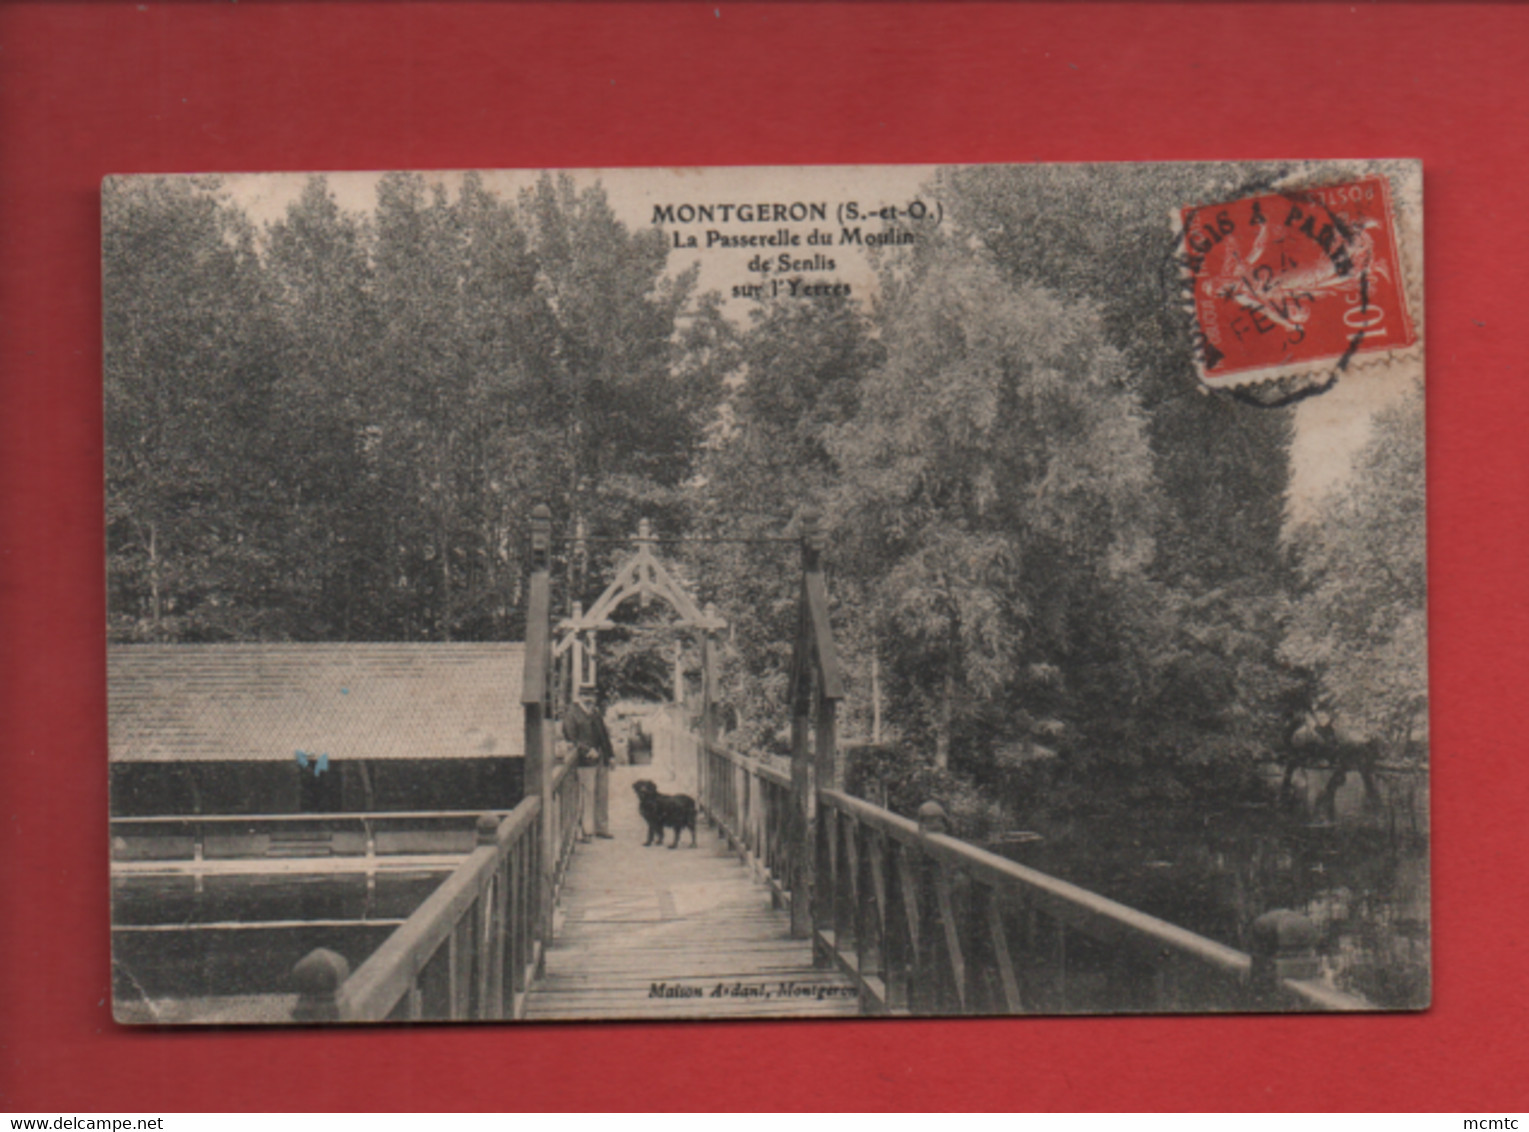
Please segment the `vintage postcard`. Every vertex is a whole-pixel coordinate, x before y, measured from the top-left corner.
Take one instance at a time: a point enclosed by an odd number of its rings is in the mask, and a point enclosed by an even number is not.
[[[165,1024],[1423,1009],[1430,998],[1421,165],[1414,160],[1132,165],[756,168],[122,176],[102,185],[113,999],[119,1022]]]

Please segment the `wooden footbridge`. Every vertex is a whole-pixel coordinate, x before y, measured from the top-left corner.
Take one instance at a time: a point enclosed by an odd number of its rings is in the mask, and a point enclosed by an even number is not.
[[[791,937],[789,920],[743,860],[721,838],[705,837],[697,849],[643,848],[645,828],[628,785],[649,772],[647,767],[622,767],[614,773],[612,838],[581,844],[568,869],[541,978],[535,982],[524,1012],[529,1019],[673,1018],[805,1015],[853,1015],[859,1011],[854,983],[834,969],[815,966],[810,941]]]
[[[580,652],[555,646],[549,583],[550,517],[542,507],[535,513],[524,682],[526,797],[508,816],[479,819],[477,847],[354,973],[334,952],[313,951],[295,969],[297,1021],[579,1019],[1264,1009],[1351,1010],[1370,1006],[1320,982],[1311,924],[1294,912],[1274,910],[1256,922],[1251,956],[951,837],[941,807],[929,802],[912,821],[841,790],[836,711],[842,692],[815,522],[804,522],[800,602],[788,701],[793,751],[789,760],[735,751],[718,738],[713,638],[721,623],[712,610],[679,609],[703,641],[701,725],[675,778],[695,793],[705,820],[696,849],[647,847],[630,785],[647,767],[614,770],[611,839],[581,840],[583,795],[571,751],[559,751],[553,728],[560,681],[554,655]],[[634,558],[618,572],[617,597],[668,593],[670,584],[645,534]],[[565,637],[599,629],[613,602],[563,624]]]

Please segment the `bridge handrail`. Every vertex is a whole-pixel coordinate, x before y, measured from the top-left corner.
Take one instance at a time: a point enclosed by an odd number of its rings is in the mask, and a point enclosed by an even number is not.
[[[706,743],[705,745],[709,752],[755,775],[782,787],[789,788],[790,784],[789,761],[768,756],[748,756],[719,743]]]
[[[111,816],[108,821],[111,826],[160,825],[245,825],[258,824],[315,823],[331,826],[337,823],[400,820],[462,820],[465,811],[435,810],[416,811],[313,812],[307,813]],[[487,812],[502,816],[510,814],[511,810],[492,810]]]
[[[1309,978],[1283,977],[1278,966],[1265,967],[1249,954],[891,812],[840,790],[817,789],[818,845],[813,919],[813,939],[820,952],[857,980],[864,1010],[977,1012],[1069,1009],[1066,948],[1069,932],[1105,948],[1141,996],[1140,1009],[1183,1008],[1233,1009],[1272,1005],[1318,1011],[1368,1010],[1373,1005]],[[702,743],[714,769],[707,776],[703,806],[735,849],[770,884],[778,903],[791,903],[796,847],[781,828],[790,821],[790,772],[784,760],[745,755],[718,743]],[[1052,987],[1036,995],[1015,955],[1030,959],[1030,967],[1058,966]],[[1035,951],[1037,915],[1051,928],[1039,960]],[[991,985],[982,986],[972,959],[978,954]],[[1017,913],[1024,919],[1021,931],[1008,930]]]
[[[760,881],[769,887],[775,907],[790,907],[792,878],[798,865],[798,836],[793,835],[789,762],[764,756],[754,757],[737,752],[719,742],[697,738],[705,766],[711,766],[701,778],[701,806]]]
[[[275,839],[292,829],[318,827],[327,837],[331,854],[346,857],[384,857],[402,850],[388,849],[380,843],[387,839],[447,836],[452,839],[472,837],[471,812],[431,810],[427,811],[374,811],[343,813],[318,813],[115,816],[110,819],[113,863],[143,860],[159,861],[198,860],[227,854],[215,852],[215,841],[238,845],[242,839],[264,836]],[[462,846],[440,842],[435,851],[461,853]],[[155,834],[150,846],[152,851],[145,853],[143,839]],[[499,818],[509,814],[509,810],[485,811]],[[180,844],[179,852],[166,852]],[[177,840],[167,840],[166,831]]]
[[[1247,954],[1095,893],[1010,860],[946,834],[919,829],[918,823],[842,792],[819,789],[819,800],[937,861],[961,870],[977,882],[1026,894],[1072,928],[1094,938],[1124,933],[1142,936],[1152,945],[1168,948],[1236,979],[1249,976],[1252,960]]]
[[[538,910],[553,903],[538,899],[535,890],[543,875],[540,865],[542,821],[551,820],[558,859],[552,875],[560,884],[577,835],[580,804],[578,775],[571,760],[557,765],[552,778],[553,810],[544,816],[540,795],[530,795],[501,820],[486,814],[479,821],[479,844],[415,911],[350,975],[341,956],[321,950],[306,956],[294,973],[301,995],[293,1017],[298,1020],[363,1021],[521,1017],[526,992],[541,961]]]
[[[493,843],[477,848],[346,981],[337,997],[341,1016],[347,1020],[380,1020],[387,1017],[415,984],[418,975],[468,911],[483,896],[505,851],[533,832],[540,813],[540,798],[528,798],[499,824]]]
[[[1282,977],[1277,955],[1258,961],[1246,953],[968,843],[932,827],[944,814],[935,807],[927,827],[839,791],[818,789],[820,836],[826,868],[814,909],[817,943],[860,982],[865,1006],[885,1010],[901,1001],[957,1012],[1023,1011],[1036,1008],[1034,989],[1023,986],[1010,938],[1028,937],[1033,958],[1036,913],[1050,920],[1057,977],[1049,992],[1048,1009],[1069,1010],[1074,1003],[1067,984],[1067,935],[1072,931],[1110,951],[1106,982],[1114,978],[1113,1004],[1132,994],[1137,1009],[1281,1007],[1325,1011],[1368,1010],[1372,1004],[1307,978]],[[904,929],[902,971],[891,972],[887,960],[889,922],[895,935]],[[975,953],[987,957],[991,985],[983,986],[969,962]],[[1019,911],[1026,918],[1025,931],[1011,933],[1005,925]],[[887,879],[895,870],[902,885],[889,900]],[[880,921],[873,925],[861,895],[873,900]],[[1314,955],[1295,963],[1314,977]],[[893,988],[894,975],[903,976],[903,988]]]

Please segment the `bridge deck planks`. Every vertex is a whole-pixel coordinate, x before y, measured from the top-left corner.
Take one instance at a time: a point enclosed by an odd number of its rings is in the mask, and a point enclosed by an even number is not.
[[[561,896],[554,943],[546,957],[546,971],[528,999],[528,1019],[810,1017],[857,1015],[858,1007],[850,983],[838,973],[813,966],[810,942],[790,938],[788,914],[772,908],[770,894],[712,830],[700,829],[698,847],[691,850],[687,834],[678,850],[642,847],[646,833],[630,784],[651,774],[646,767],[620,767],[613,772],[611,796],[612,840],[597,839],[577,847]],[[653,994],[655,984],[686,996]]]

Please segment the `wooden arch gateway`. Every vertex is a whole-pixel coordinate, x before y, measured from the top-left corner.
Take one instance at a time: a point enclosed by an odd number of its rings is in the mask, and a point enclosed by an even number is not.
[[[576,602],[571,616],[556,625],[557,642],[528,646],[528,654],[547,657],[546,677],[527,677],[527,706],[539,691],[548,717],[559,715],[580,691],[594,686],[597,633],[618,628],[610,614],[633,598],[645,605],[656,599],[667,603],[679,617],[675,628],[700,633],[702,661],[700,728],[697,750],[696,785],[702,811],[719,824],[733,792],[746,789],[746,776],[720,758],[717,634],[728,627],[711,602],[703,610],[658,557],[651,523],[643,518],[633,541],[633,552],[615,568],[613,580],[587,612]],[[800,514],[801,579],[788,682],[791,745],[789,801],[782,809],[781,833],[799,849],[782,862],[782,879],[799,894],[811,892],[819,860],[833,856],[817,819],[816,790],[841,786],[837,713],[845,690],[829,615],[829,600],[823,568],[825,537],[819,513],[809,507]],[[543,589],[538,603],[535,578],[545,572],[550,540],[550,511],[543,505],[533,513],[533,565],[532,616],[542,628],[548,594]],[[802,939],[812,937],[814,911],[809,899],[790,901],[791,934]],[[677,655],[674,702],[682,702],[683,675]],[[550,728],[533,747],[550,757]],[[550,762],[534,775],[537,782],[551,782]]]
[[[668,605],[679,618],[673,628],[701,633],[703,718],[709,718],[717,701],[715,635],[728,627],[710,603],[703,611],[656,554],[657,539],[647,518],[640,522],[632,553],[615,568],[613,580],[586,613],[580,602],[574,602],[572,615],[556,626],[560,638],[554,647],[554,657],[561,663],[559,697],[563,704],[596,684],[597,642],[599,632],[620,628],[610,617],[620,606],[635,598],[645,607],[656,599]],[[676,655],[674,702],[683,701],[683,675]]]

